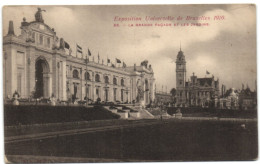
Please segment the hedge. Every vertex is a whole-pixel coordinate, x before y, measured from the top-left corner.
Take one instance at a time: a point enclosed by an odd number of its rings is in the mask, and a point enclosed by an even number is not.
[[[64,122],[83,121],[100,120],[113,119],[117,119],[121,116],[119,116],[105,109],[101,106],[95,106],[92,108],[87,108],[83,106],[39,106],[25,105],[21,106],[5,105],[4,108],[4,120],[5,126],[17,125],[38,124],[51,123]]]
[[[180,108],[181,109],[181,114],[182,112],[183,116],[197,116],[201,117],[205,116],[210,117],[210,116],[215,117],[219,117],[240,118],[257,118],[257,110],[239,110],[223,109],[209,108],[205,108],[192,107],[188,108]],[[179,108],[173,107],[168,107],[167,109],[167,113],[171,115],[176,113],[176,110],[179,109]]]

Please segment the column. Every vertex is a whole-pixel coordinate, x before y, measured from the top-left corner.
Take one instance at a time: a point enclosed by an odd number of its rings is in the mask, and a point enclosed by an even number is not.
[[[48,73],[43,73],[43,97],[45,98],[49,98],[48,91],[49,84],[48,81]]]
[[[67,90],[66,85],[67,81],[66,72],[66,61],[63,61],[62,64],[62,71],[61,69],[62,75],[62,97],[61,95],[62,99],[62,100],[66,101],[67,99]]]
[[[114,94],[113,96],[114,89],[113,85],[112,84],[110,88],[109,92],[110,90],[109,94],[110,96],[109,97],[109,101],[114,102]]]
[[[96,101],[96,86],[93,86],[93,101]]]
[[[49,73],[48,78],[48,97],[51,97],[52,93],[52,85],[51,87],[52,83],[52,78],[51,73]]]
[[[84,78],[83,73],[84,75],[83,70],[81,67],[80,72],[80,85],[79,83],[80,97],[79,96],[80,100],[84,100],[83,93],[85,86],[84,88],[85,84],[84,82],[83,84],[83,76]]]
[[[8,74],[11,76],[10,85],[10,97],[12,97],[12,96],[15,91],[16,89],[17,91],[17,72],[16,57],[16,51],[17,50],[13,49],[13,47],[9,47],[11,48],[10,55],[8,56],[10,59],[11,74]]]

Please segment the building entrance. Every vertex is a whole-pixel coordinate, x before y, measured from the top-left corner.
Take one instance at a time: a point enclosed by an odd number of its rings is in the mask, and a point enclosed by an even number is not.
[[[40,59],[36,61],[35,66],[35,94],[35,98],[39,98],[42,97],[47,98],[49,94],[48,91],[48,84],[49,80],[48,76],[45,75],[49,73],[49,70],[47,62],[45,59]]]

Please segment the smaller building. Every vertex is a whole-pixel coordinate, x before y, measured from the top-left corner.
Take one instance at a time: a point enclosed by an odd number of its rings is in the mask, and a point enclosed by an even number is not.
[[[156,91],[155,94],[155,104],[163,104],[168,105],[169,103],[173,103],[174,97],[169,93],[158,91]]]
[[[237,91],[236,92],[234,88],[233,87],[230,91],[230,92],[227,97],[221,96],[223,97],[219,99],[219,104],[218,108],[223,109],[239,109],[239,95]]]
[[[193,72],[193,74],[190,78],[190,80],[186,80],[186,62],[184,53],[180,50],[177,55],[176,64],[176,105],[179,106],[193,106],[208,107],[212,105],[216,104],[216,98],[219,97],[219,78],[215,79],[213,75],[210,77],[207,76],[202,78],[197,77]],[[209,72],[206,73],[209,74]]]
[[[254,92],[250,90],[251,89],[247,87],[246,89],[242,89],[240,93],[239,94],[239,104],[240,108],[245,110],[252,109],[257,109],[257,95],[256,91]]]

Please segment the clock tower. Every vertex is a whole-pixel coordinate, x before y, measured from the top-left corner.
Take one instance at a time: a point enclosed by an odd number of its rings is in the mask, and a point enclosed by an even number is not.
[[[176,94],[177,98],[176,101],[177,105],[184,104],[186,102],[185,93],[186,93],[185,90],[186,74],[186,62],[185,57],[183,53],[183,50],[182,52],[180,47],[180,51],[178,53],[176,61]]]

